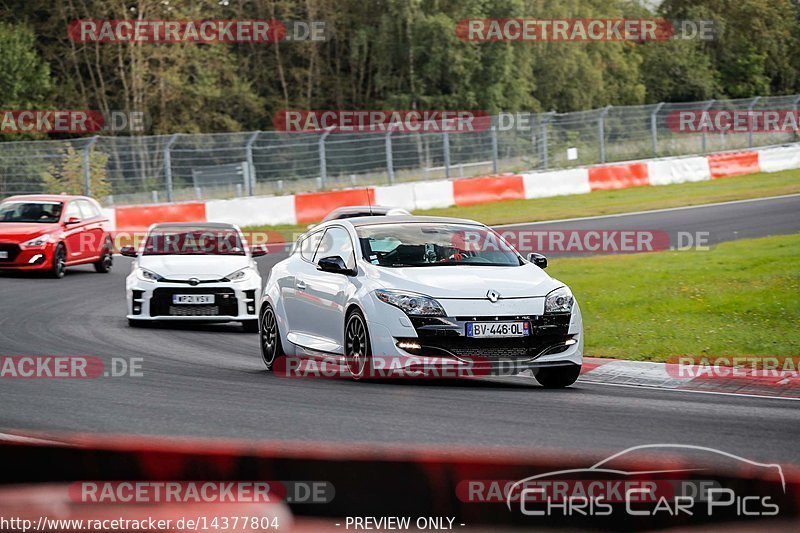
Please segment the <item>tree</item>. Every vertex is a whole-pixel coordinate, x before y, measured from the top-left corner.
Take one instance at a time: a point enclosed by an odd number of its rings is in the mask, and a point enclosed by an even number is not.
[[[22,24],[9,24],[0,22],[0,110],[20,110],[41,108],[52,95],[49,65],[39,56],[33,31],[29,26]],[[4,138],[11,140],[42,137],[42,135],[13,133],[0,135]]]
[[[85,179],[83,162],[83,151],[76,151],[70,144],[64,152],[62,159],[56,163],[51,164],[48,169],[42,172],[41,176],[44,192],[52,194],[66,194],[81,195],[85,193]],[[91,196],[98,198],[102,198],[111,194],[111,186],[107,180],[107,169],[108,155],[95,150],[90,150],[89,164]]]

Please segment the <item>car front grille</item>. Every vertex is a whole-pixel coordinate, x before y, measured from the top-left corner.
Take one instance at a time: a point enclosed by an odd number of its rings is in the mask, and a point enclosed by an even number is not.
[[[213,305],[184,305],[180,306],[169,306],[169,316],[214,316],[219,315],[219,306]]]
[[[150,316],[234,316],[238,315],[238,301],[233,290],[228,288],[218,288],[212,289],[202,288],[156,288],[150,301]],[[171,298],[176,294],[192,294],[215,295],[215,304],[181,305],[174,305]]]
[[[0,258],[0,264],[5,263],[10,263],[15,261],[21,250],[19,245],[15,244],[5,243],[0,243],[0,251],[7,252],[8,256],[7,258]]]
[[[398,341],[417,343],[422,347],[418,350],[406,350],[425,356],[453,356],[462,358],[513,359],[519,360],[535,358],[545,353],[558,353],[569,348],[565,343],[573,337],[569,333],[570,314],[541,316],[490,316],[426,317],[412,318],[412,323],[417,331],[418,338],[397,339]],[[506,321],[528,321],[531,327],[529,336],[508,338],[475,338],[465,337],[466,323],[473,321],[483,322]]]

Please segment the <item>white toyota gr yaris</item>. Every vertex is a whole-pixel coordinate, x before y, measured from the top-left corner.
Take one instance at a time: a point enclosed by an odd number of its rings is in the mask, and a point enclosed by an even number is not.
[[[273,267],[263,294],[259,314],[262,358],[268,369],[279,368],[276,363],[299,360],[340,364],[355,379],[384,375],[387,367],[413,376],[416,369],[434,362],[447,369],[469,368],[470,372],[440,375],[513,374],[529,369],[544,387],[564,387],[573,384],[581,371],[583,343],[581,311],[569,288],[544,272],[546,257],[532,253],[527,260],[489,227],[473,221],[434,217],[396,216],[334,220],[321,224],[297,239],[290,256]]]
[[[151,321],[165,321],[240,322],[246,332],[258,332],[258,318],[256,313],[261,287],[261,279],[254,258],[265,254],[266,250],[260,246],[249,247],[237,225],[221,223],[165,223],[151,226],[139,250],[127,245],[121,249],[121,255],[136,257],[126,281],[127,318],[131,326],[139,326]]]

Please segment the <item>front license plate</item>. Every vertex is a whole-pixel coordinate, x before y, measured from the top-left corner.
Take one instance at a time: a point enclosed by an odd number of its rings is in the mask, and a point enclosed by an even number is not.
[[[215,295],[204,295],[200,294],[190,295],[186,295],[175,294],[173,297],[173,304],[215,304]]]
[[[520,321],[518,322],[468,322],[466,325],[466,336],[476,338],[522,337],[530,335],[530,324],[526,321]]]
[[[9,256],[7,251],[0,251],[0,259],[8,259]]]

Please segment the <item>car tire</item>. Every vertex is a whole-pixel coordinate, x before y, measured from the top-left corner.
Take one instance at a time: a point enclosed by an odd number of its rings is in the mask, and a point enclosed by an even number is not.
[[[353,380],[359,380],[371,374],[372,366],[372,357],[369,333],[366,321],[360,310],[355,309],[348,314],[345,322],[344,337],[344,350],[347,367]]]
[[[243,332],[248,333],[259,333],[259,319],[253,319],[251,320],[242,320],[242,328]]]
[[[66,250],[63,244],[58,244],[53,253],[52,267],[48,270],[47,275],[52,278],[59,279],[63,278],[65,274],[66,262]]]
[[[270,304],[266,304],[262,308],[258,322],[259,326],[259,336],[262,359],[268,371],[272,371],[275,367],[276,362],[285,357],[283,350],[275,312]]]
[[[103,251],[101,256],[99,260],[93,264],[96,272],[99,273],[108,273],[111,271],[113,264],[112,243],[110,239],[107,239],[103,247]]]
[[[543,367],[536,370],[534,375],[536,380],[544,387],[549,389],[564,388],[573,384],[580,375],[581,365],[570,364],[565,366]]]

